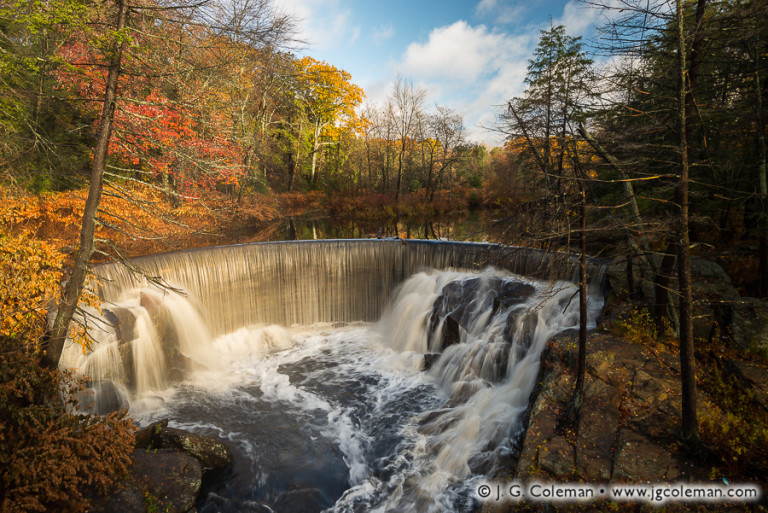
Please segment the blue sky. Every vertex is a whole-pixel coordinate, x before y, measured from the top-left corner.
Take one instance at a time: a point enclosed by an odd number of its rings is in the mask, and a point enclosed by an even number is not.
[[[539,31],[552,23],[565,25],[569,34],[589,36],[595,23],[600,23],[601,13],[575,0],[427,0],[403,0],[381,1],[359,0],[277,0],[278,8],[299,18],[299,37],[308,44],[297,52],[329,63],[351,73],[353,82],[364,88],[369,103],[382,105],[391,91],[393,82],[399,74],[426,89],[428,106],[436,104],[451,107],[463,116],[468,140],[494,145],[501,143],[498,136],[481,128],[493,123],[499,106],[523,91],[528,60],[539,39]]]

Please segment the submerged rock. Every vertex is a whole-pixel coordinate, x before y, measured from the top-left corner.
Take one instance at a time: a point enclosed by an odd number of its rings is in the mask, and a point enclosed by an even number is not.
[[[304,489],[292,490],[282,493],[275,502],[273,509],[276,513],[314,513],[325,505],[330,505],[318,488],[302,488]]]

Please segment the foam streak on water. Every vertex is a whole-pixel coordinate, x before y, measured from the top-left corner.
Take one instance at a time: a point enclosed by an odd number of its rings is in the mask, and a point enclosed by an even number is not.
[[[131,414],[145,424],[167,416],[173,425],[222,439],[234,450],[235,462],[205,485],[197,508],[202,513],[218,511],[291,511],[299,502],[311,511],[348,512],[380,511],[455,512],[472,510],[470,483],[474,478],[504,464],[522,428],[521,420],[537,377],[541,351],[554,334],[578,326],[577,289],[565,281],[541,282],[489,268],[482,272],[449,270],[416,272],[397,287],[378,321],[334,324],[317,317],[329,306],[317,295],[311,325],[284,327],[270,322],[250,323],[225,329],[230,321],[211,322],[211,317],[224,314],[226,300],[218,300],[214,314],[208,307],[213,299],[182,295],[135,283],[112,292],[102,320],[92,322],[92,334],[97,341],[89,355],[70,344],[62,357],[62,366],[78,368],[93,379],[95,389],[108,388],[111,392],[96,395],[96,409],[128,401]],[[237,303],[245,292],[234,290],[230,305],[236,317],[248,318]],[[425,353],[442,353],[428,372],[422,369]],[[602,300],[589,296],[590,319],[594,319]],[[303,317],[293,306],[280,304],[293,320]],[[261,312],[274,312],[274,306],[260,305]],[[355,308],[344,306],[345,316]]]

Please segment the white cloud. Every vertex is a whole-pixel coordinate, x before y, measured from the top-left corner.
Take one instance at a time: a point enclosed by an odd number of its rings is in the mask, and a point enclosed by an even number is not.
[[[493,124],[500,105],[523,92],[528,61],[540,37],[539,29],[550,26],[529,24],[530,18],[523,15],[536,7],[536,2],[525,3],[520,0],[476,0],[475,13],[485,24],[473,24],[463,20],[432,28],[426,38],[408,43],[401,40],[404,33],[396,21],[376,20],[377,26],[366,26],[363,31],[352,25],[353,12],[361,3],[350,0],[276,0],[283,9],[302,18],[302,36],[310,45],[309,52],[313,54],[356,57],[356,52],[368,51],[364,65],[354,65],[354,59],[330,63],[352,71],[354,79],[365,89],[368,102],[382,106],[391,92],[394,78],[399,72],[429,92],[427,103],[448,106],[464,116],[468,140],[500,144],[502,138],[481,128]],[[593,24],[599,23],[612,14],[590,8],[575,0],[568,0],[560,14],[552,23],[565,25],[569,34],[589,36]],[[604,0],[611,5],[625,0]],[[397,57],[387,59],[394,51]]]
[[[519,22],[523,14],[527,9],[530,6],[516,1],[504,0],[481,0],[475,9],[476,15],[483,18],[493,19],[493,22],[499,24],[505,24]]]
[[[504,45],[508,43],[504,35],[490,31],[483,25],[473,27],[461,20],[448,26],[435,28],[430,34],[427,43],[411,43],[406,50],[402,64],[402,71],[408,75],[418,75],[422,77],[446,78],[466,82],[473,82],[486,72],[498,67],[497,55],[504,50]]]
[[[563,8],[563,14],[552,22],[556,25],[563,25],[566,29],[567,33],[572,36],[587,36],[591,35],[594,29],[600,26],[622,17],[627,5],[626,0],[604,0],[600,2],[592,3],[579,0],[569,0]]]
[[[563,25],[569,35],[574,36],[585,35],[594,25],[600,17],[601,12],[599,9],[583,3],[571,0],[564,7],[563,13],[561,17],[553,21],[553,25]]]
[[[482,0],[476,7],[476,11],[479,15],[483,15],[488,14],[494,10],[497,6],[499,0]]]
[[[323,50],[346,44],[354,44],[360,33],[360,29],[350,23],[351,13],[350,9],[341,7],[339,0],[276,0],[277,9],[296,18],[298,23],[298,38],[315,50]]]
[[[375,28],[372,33],[372,39],[375,45],[380,45],[385,41],[391,39],[395,34],[394,28],[390,25],[384,25],[382,24]]]
[[[361,29],[358,27],[353,27],[349,36],[348,41],[349,44],[354,44],[358,40],[361,33]]]
[[[501,143],[499,137],[486,131],[483,127],[492,125],[496,115],[496,105],[504,105],[506,101],[522,92],[528,59],[538,36],[538,31],[520,35],[513,35],[490,30],[485,25],[472,26],[464,21],[458,21],[450,25],[433,29],[426,42],[414,42],[407,47],[400,61],[392,64],[393,74],[398,71],[429,91],[428,101],[451,107],[464,116],[468,139],[478,142],[485,141],[495,145]]]

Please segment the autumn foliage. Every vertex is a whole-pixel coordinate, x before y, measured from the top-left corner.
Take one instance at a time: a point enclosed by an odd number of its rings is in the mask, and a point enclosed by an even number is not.
[[[129,455],[133,448],[133,423],[122,411],[103,417],[73,413],[72,407],[81,383],[53,370],[41,368],[33,355],[20,351],[12,351],[15,340],[2,336],[0,341],[0,465],[3,469],[0,473],[0,513],[18,512],[63,511],[75,513],[88,510],[87,494],[106,493],[127,470],[130,463]],[[68,399],[63,405],[58,394],[64,394]]]

